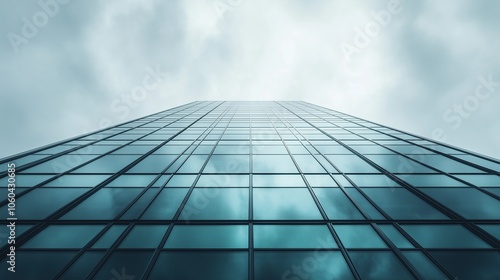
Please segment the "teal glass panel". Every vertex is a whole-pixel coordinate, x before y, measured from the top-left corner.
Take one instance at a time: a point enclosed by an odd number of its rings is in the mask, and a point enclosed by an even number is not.
[[[249,156],[245,155],[212,155],[202,173],[249,173]]]
[[[418,220],[427,219],[448,219],[446,216],[433,207],[405,189],[401,188],[364,188],[363,191],[383,210],[395,219],[414,219]]]
[[[485,230],[490,234],[497,238],[499,241],[500,239],[500,224],[479,224],[479,226]]]
[[[357,186],[362,187],[399,187],[399,184],[394,181],[388,177],[384,175],[348,175],[348,176]]]
[[[165,234],[168,228],[168,225],[135,225],[132,229],[121,243],[118,248],[156,248]]]
[[[324,168],[323,168],[313,156],[309,155],[295,155],[294,158],[302,172],[305,173],[322,173],[326,172]]]
[[[334,240],[331,233],[326,225],[254,225],[254,244],[255,248],[299,248],[322,249],[338,248],[338,246]]]
[[[362,279],[373,279],[398,280],[415,279],[391,251],[350,251],[349,255],[355,267]]]
[[[378,226],[387,237],[399,248],[414,248],[414,247],[393,225],[383,224],[378,225]]]
[[[307,219],[318,220],[322,220],[322,217],[307,188],[256,188],[252,191],[254,195],[253,199],[254,205],[253,204],[254,219],[261,220],[303,220]]]
[[[161,172],[175,160],[177,156],[169,155],[153,155],[148,156],[132,167],[127,173],[157,173]]]
[[[208,155],[191,155],[184,163],[181,167],[177,172],[182,173],[199,173],[205,163],[207,158],[208,158]]]
[[[257,250],[254,254],[255,280],[282,279],[287,279],[291,280],[302,279],[328,280],[333,279],[344,279],[348,280],[354,278],[344,258],[340,252],[336,251],[283,251],[279,252],[269,251],[263,252]]]
[[[244,280],[248,279],[248,252],[211,252],[203,251],[195,252],[192,251],[188,252],[161,252],[154,266],[150,276],[151,279],[164,279],[168,280],[189,279],[207,279],[230,280]]]
[[[253,175],[253,187],[306,187],[305,183],[300,175]]]
[[[87,164],[73,171],[73,173],[115,173],[121,170],[134,161],[140,157],[140,155],[107,155]]]
[[[403,175],[397,175],[398,177],[407,182],[411,185],[415,187],[457,187],[466,186],[465,184],[450,177],[445,175],[435,174],[420,175],[416,174],[407,174]]]
[[[497,266],[500,262],[500,253],[496,251],[431,251],[430,254],[447,270],[453,275],[459,279],[500,279],[500,271]]]
[[[73,248],[77,249],[83,247],[99,232],[104,228],[104,225],[51,225],[29,240],[21,247],[26,248]]]
[[[337,168],[344,173],[380,173],[367,162],[355,155],[326,155],[325,157]]]
[[[81,219],[86,220],[103,220],[116,218],[115,217],[143,190],[138,188],[102,188],[82,202],[61,218],[63,220]]]
[[[340,188],[315,188],[314,191],[321,204],[323,208],[327,214],[329,219],[347,220],[348,219],[364,219],[364,218],[354,205],[342,191]]]
[[[164,247],[167,248],[240,248],[244,249],[248,247],[248,225],[175,225]]]
[[[402,225],[401,227],[424,248],[491,248],[488,244],[462,226],[460,225]]]
[[[73,259],[77,253],[76,251],[16,251],[16,258],[15,273],[7,270],[10,266],[4,257],[0,264],[0,279],[17,279],[21,280],[36,279],[41,279],[42,274],[44,279],[51,279]]]
[[[173,175],[171,179],[167,182],[166,186],[169,187],[191,187],[194,182],[195,178],[196,180],[197,175]]]
[[[447,276],[421,252],[417,251],[402,251],[403,255],[410,261],[413,266],[424,279],[447,279]]]
[[[126,225],[112,225],[92,246],[92,248],[101,249],[110,248],[111,246],[116,240],[124,231],[127,227]]]
[[[73,264],[70,267],[59,279],[70,280],[83,278],[87,277],[94,268],[99,262],[102,258],[106,252],[98,251],[86,251],[83,255],[79,257],[77,261]]]
[[[241,175],[219,174],[214,175],[201,175],[195,187],[249,187],[249,175]]]
[[[289,155],[253,155],[253,172],[256,173],[299,173]]]
[[[173,218],[182,201],[188,192],[188,188],[169,188],[161,191],[161,192],[156,198],[143,215],[140,219],[147,220],[168,220]]]
[[[437,172],[409,158],[404,157],[400,155],[366,155],[367,158],[371,160],[376,164],[380,166],[388,171],[392,173],[435,173]]]
[[[105,186],[108,187],[142,187],[144,188],[148,186],[157,176],[155,175],[121,175],[114,180]]]
[[[493,219],[497,220],[500,219],[500,201],[476,189],[470,188],[425,188],[427,189],[422,189],[422,191],[446,206],[466,218],[471,219]]]
[[[332,178],[328,175],[315,175],[307,174],[309,175],[305,175],[306,179],[311,187],[336,187],[338,186]]]
[[[52,213],[89,190],[85,188],[39,188],[31,191],[16,200],[16,217],[19,219],[31,220],[32,219],[36,220],[45,218]],[[0,208],[0,213],[7,213],[7,204]]]
[[[153,251],[114,251],[101,268],[96,275],[94,279],[121,279],[125,278],[130,280],[135,279],[139,279],[144,272],[153,254]]]
[[[241,220],[248,219],[248,213],[249,193],[248,189],[240,188],[195,188],[192,193],[183,209],[179,218],[186,221],[193,220]]]
[[[349,249],[354,248],[387,248],[387,246],[381,238],[376,232],[370,225],[333,225],[334,229],[344,246]]]

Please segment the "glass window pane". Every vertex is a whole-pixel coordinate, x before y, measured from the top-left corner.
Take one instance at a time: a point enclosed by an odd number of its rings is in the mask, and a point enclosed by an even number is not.
[[[165,234],[168,228],[168,225],[136,225],[128,234],[118,247],[121,248],[156,248]]]
[[[156,198],[140,219],[147,220],[168,220],[173,218],[182,201],[186,195],[189,189],[183,188],[169,188],[161,191],[161,192]]]
[[[161,172],[175,160],[177,156],[169,155],[150,155],[142,160],[131,168],[127,173],[157,173]]]
[[[253,175],[253,186],[256,187],[306,187],[305,183],[300,175]]]
[[[323,219],[312,197],[307,189],[303,188],[257,188],[253,190],[254,198],[253,197],[254,205],[254,219],[261,220],[287,220],[291,219],[302,220],[306,219],[319,220]]]
[[[109,248],[123,232],[127,227],[126,225],[113,225],[93,244],[92,248]]]
[[[343,173],[379,173],[375,168],[359,157],[355,155],[326,155],[325,157]]]
[[[3,259],[0,264],[0,278],[3,279],[42,279],[41,276],[45,279],[51,279],[70,261],[74,258],[77,253],[76,251],[16,251],[16,259],[15,274],[6,269],[11,266]]]
[[[404,175],[398,175],[398,177],[407,182],[411,185],[415,187],[441,187],[439,186],[448,187],[455,187],[466,186],[466,185],[448,176],[439,174],[417,175],[412,174],[410,175],[406,174]]]
[[[289,155],[253,155],[253,172],[256,173],[299,173]]]
[[[86,220],[84,219],[93,220],[105,220],[114,218],[137,196],[142,189],[134,188],[102,188],[82,202],[61,218],[64,220]]]
[[[499,241],[500,239],[500,224],[479,224],[479,226],[485,230],[490,234],[497,238]]]
[[[60,279],[65,279],[69,280],[86,278],[98,263],[104,255],[106,253],[104,252],[89,251],[84,253],[79,257],[77,261],[64,273]]]
[[[341,253],[337,251],[303,251],[297,252],[291,251],[283,252],[266,252],[256,251],[254,254],[255,276],[255,280],[282,279],[309,279],[320,280],[343,279],[354,279],[354,278]]]
[[[155,175],[121,175],[105,186],[108,187],[142,187],[144,188],[148,186],[157,176]]]
[[[394,181],[388,177],[384,175],[348,175],[348,176],[357,186],[362,187],[399,187],[399,184]]]
[[[413,160],[404,157],[400,155],[367,155],[365,156],[375,163],[388,171],[392,173],[435,173],[437,172]]]
[[[220,174],[215,175],[201,175],[201,176],[196,185],[198,187],[249,187],[249,175],[236,175]]]
[[[372,219],[385,219],[385,217],[367,200],[357,189],[351,188],[346,188],[345,190],[356,203],[360,208],[362,210]]]
[[[415,247],[392,225],[384,224],[380,224],[382,225],[378,225],[378,226],[387,237],[399,248],[413,248]]]
[[[490,246],[481,239],[460,225],[402,225],[401,227],[414,239],[425,248],[490,248]]]
[[[166,186],[169,187],[191,187],[193,183],[197,176],[198,175],[173,175],[171,179],[167,182]]]
[[[328,175],[305,175],[306,178],[308,182],[311,187],[337,187],[337,185],[333,179]]]
[[[141,156],[139,155],[107,155],[79,168],[71,173],[115,173],[119,171],[125,167],[130,164],[135,160]]]
[[[364,188],[363,191],[370,196],[370,197],[374,202],[394,219],[448,219],[446,216],[407,190],[402,188]]]
[[[449,251],[445,252],[437,251],[430,251],[430,253],[438,262],[444,266],[444,268],[459,279],[500,279],[500,271],[497,266],[500,262],[500,253],[491,251]]]
[[[150,276],[151,279],[210,279],[233,280],[246,280],[248,277],[248,252],[213,252],[201,251],[199,252],[162,252],[159,257],[154,266]]]
[[[392,280],[415,279],[391,251],[376,251],[372,252],[368,251],[351,251],[349,255],[355,267],[362,279],[377,279]]]
[[[203,172],[204,173],[249,173],[249,156],[245,155],[212,155],[209,160]]]
[[[35,220],[42,219],[78,197],[89,190],[85,188],[45,188],[41,189],[39,188],[33,190],[25,195],[24,195],[16,200],[16,215],[18,219],[22,219],[29,220],[33,219]],[[7,213],[7,204],[0,208],[0,213]]]
[[[433,264],[422,252],[414,251],[402,251],[403,255],[411,262],[413,266],[424,279],[447,279],[446,275]]]
[[[323,173],[326,171],[325,170],[312,155],[295,155],[294,158],[302,172],[305,173]]]
[[[364,218],[354,205],[342,191],[340,188],[315,188],[314,191],[321,204],[323,208],[327,214],[329,219],[364,219]]]
[[[339,237],[344,246],[349,249],[350,248],[387,248],[387,246],[381,238],[370,225],[333,225],[334,229]]]
[[[44,185],[44,187],[48,186],[49,187],[94,187],[112,175],[64,175]],[[21,176],[21,178],[23,177],[25,176]]]
[[[421,189],[422,191],[454,211],[468,219],[500,219],[500,201],[476,189],[470,188],[427,188],[425,189]]]
[[[258,145],[254,145],[252,148],[253,155],[254,154],[288,154],[287,150],[286,149],[283,145],[276,145],[270,146]]]
[[[104,228],[104,225],[51,225],[26,242],[22,247],[25,248],[80,248],[84,246],[100,231]]]
[[[329,248],[338,248],[338,247],[326,225],[254,225],[254,244],[255,248],[312,248],[310,249],[320,248],[324,249]]]
[[[95,279],[123,279],[125,274],[129,279],[139,279],[143,273],[149,262],[152,255],[153,255],[153,251],[144,252],[142,251],[114,251],[98,272],[95,277]]]
[[[177,172],[182,173],[199,173],[201,169],[205,163],[207,158],[208,158],[208,155],[191,155],[185,162]]]
[[[165,244],[165,248],[248,248],[248,225],[176,225],[173,229]]]
[[[248,219],[248,206],[249,200],[248,193],[249,193],[248,189],[238,188],[195,188],[183,209],[179,218],[187,221],[192,220],[241,220]]]

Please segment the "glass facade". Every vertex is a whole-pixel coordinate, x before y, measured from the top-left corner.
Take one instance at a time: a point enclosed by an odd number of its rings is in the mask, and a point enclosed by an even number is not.
[[[102,130],[0,160],[0,213],[1,279],[257,279],[500,279],[500,161],[446,145],[305,102],[225,102],[207,101],[191,103]],[[12,163],[16,164],[15,213],[15,274],[9,271],[10,237],[8,167]]]

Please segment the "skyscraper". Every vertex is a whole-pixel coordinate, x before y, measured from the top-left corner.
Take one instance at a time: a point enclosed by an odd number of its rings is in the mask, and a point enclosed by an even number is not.
[[[2,228],[0,232],[2,260],[0,279],[258,279],[500,279],[500,164],[497,160],[304,102],[206,102],[191,103],[96,132],[63,141],[0,160]]]

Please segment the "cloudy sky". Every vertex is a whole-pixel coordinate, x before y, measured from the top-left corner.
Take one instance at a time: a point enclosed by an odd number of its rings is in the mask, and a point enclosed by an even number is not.
[[[453,0],[442,1],[390,0],[375,1],[279,0],[121,1],[60,0],[16,1],[0,0],[0,6],[0,130],[0,158],[9,155],[197,100],[303,100],[481,153],[500,158],[500,54],[500,16],[500,1],[491,0],[477,1]]]

